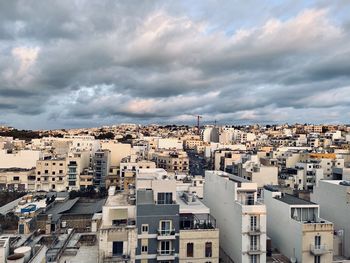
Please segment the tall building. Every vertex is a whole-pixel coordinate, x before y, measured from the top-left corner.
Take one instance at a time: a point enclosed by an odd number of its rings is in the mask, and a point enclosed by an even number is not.
[[[110,165],[110,158],[111,158],[109,150],[100,150],[96,152],[95,153],[93,159],[93,168],[94,174],[93,178],[94,182],[94,186],[101,188],[106,186],[106,179],[109,173]]]
[[[204,202],[210,209],[211,213],[216,219],[217,226],[220,230],[220,247],[223,255],[233,262],[266,262],[266,210],[265,205],[257,201],[257,184],[237,176],[220,171],[205,171]]]
[[[138,237],[138,242],[136,253],[136,263],[147,262],[179,262],[179,205],[176,201],[176,181],[169,178],[165,179],[154,176],[145,176],[137,179],[137,205],[136,214]]]
[[[315,203],[286,194],[280,192],[272,186],[266,186],[264,189],[264,201],[267,211],[267,235],[271,238],[273,246],[286,256],[293,262],[314,263],[321,263],[332,262],[333,258],[333,223],[327,221],[319,216],[319,205]]]

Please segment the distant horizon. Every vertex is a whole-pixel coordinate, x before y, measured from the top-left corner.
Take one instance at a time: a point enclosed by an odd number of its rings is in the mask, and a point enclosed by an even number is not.
[[[0,126],[11,128],[18,130],[29,131],[48,131],[63,130],[86,129],[95,129],[107,127],[126,125],[132,125],[145,126],[145,127],[154,125],[157,126],[176,126],[180,127],[182,126],[197,127],[197,124],[181,123],[151,123],[145,124],[139,123],[135,123],[129,122],[131,123],[125,123],[105,124],[100,126],[86,127],[79,127],[63,128],[43,129],[37,128],[39,129],[28,129],[15,127],[10,125],[0,124]],[[253,123],[247,124],[249,123],[233,124],[225,124],[217,123],[216,126],[220,127],[225,126],[252,126],[256,125],[263,126],[281,126],[286,125],[290,126],[301,125],[305,125],[326,126],[332,125],[341,126],[350,126],[350,123]],[[215,123],[208,122],[204,122],[200,124],[201,127],[206,126],[215,126]]]

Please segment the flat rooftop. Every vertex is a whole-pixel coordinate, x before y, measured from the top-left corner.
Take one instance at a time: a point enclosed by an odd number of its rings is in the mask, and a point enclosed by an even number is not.
[[[251,183],[252,182],[248,180],[238,176],[236,176],[232,174],[222,171],[210,170],[212,171],[206,171],[212,173],[215,175],[228,178],[229,180],[239,183],[249,183],[249,182]]]
[[[296,197],[292,195],[287,194],[283,194],[280,198],[275,198],[281,201],[290,205],[317,205],[317,204],[307,200]]]
[[[128,206],[130,205],[128,195],[129,197],[128,193],[122,192],[117,192],[113,195],[108,196],[107,200],[106,201],[105,206],[110,206],[108,207],[115,206]]]
[[[177,202],[180,206],[180,213],[199,214],[208,214],[210,213],[210,209],[205,205],[197,198],[195,198],[195,200],[191,202],[187,202],[185,201],[183,196],[183,192],[177,192],[176,196],[176,200]]]

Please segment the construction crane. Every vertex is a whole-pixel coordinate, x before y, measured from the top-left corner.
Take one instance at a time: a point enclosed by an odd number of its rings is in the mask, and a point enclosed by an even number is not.
[[[203,117],[199,115],[195,115],[197,119],[197,132],[199,136],[200,134],[200,119],[204,118]]]

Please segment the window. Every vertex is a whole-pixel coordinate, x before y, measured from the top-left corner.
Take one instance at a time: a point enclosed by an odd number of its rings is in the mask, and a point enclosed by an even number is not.
[[[163,220],[165,221],[160,221],[160,227],[159,234],[162,235],[170,235],[172,231],[171,229],[172,221],[168,220]]]
[[[15,181],[19,181],[19,177],[18,176],[14,176],[13,179]]]
[[[141,245],[141,252],[143,253],[147,253],[148,251],[148,246],[143,245],[142,247]]]
[[[52,175],[55,175],[55,171],[54,172],[53,170]]]
[[[321,236],[317,235],[316,237],[315,235],[315,248],[320,248],[321,244]]]
[[[170,241],[161,241],[160,246],[160,252],[158,252],[162,255],[169,255],[171,254]]]
[[[253,215],[254,216],[250,216],[250,230],[252,231],[256,231],[257,229],[257,216]]]
[[[254,251],[258,250],[258,237],[257,235],[253,235],[252,237],[251,235],[250,242],[250,248],[253,252]]]
[[[48,170],[44,170],[46,171],[43,173],[48,174]]]
[[[172,204],[172,193],[170,192],[166,193],[158,193],[158,204]]]
[[[212,257],[212,243],[210,242],[206,242],[205,245],[205,257]]]
[[[250,263],[258,263],[259,261],[258,262],[258,258],[259,260],[258,255],[251,255],[250,258]]]
[[[143,224],[141,227],[141,231],[144,232],[148,232],[149,226],[147,224]]]
[[[193,243],[187,243],[187,257],[193,257]]]
[[[36,173],[39,175],[42,173],[39,171]]]
[[[314,263],[321,263],[321,256],[315,256],[314,259]]]
[[[114,242],[113,243],[113,251],[112,249],[113,256],[118,256],[123,255],[123,242],[121,241],[116,241]]]

